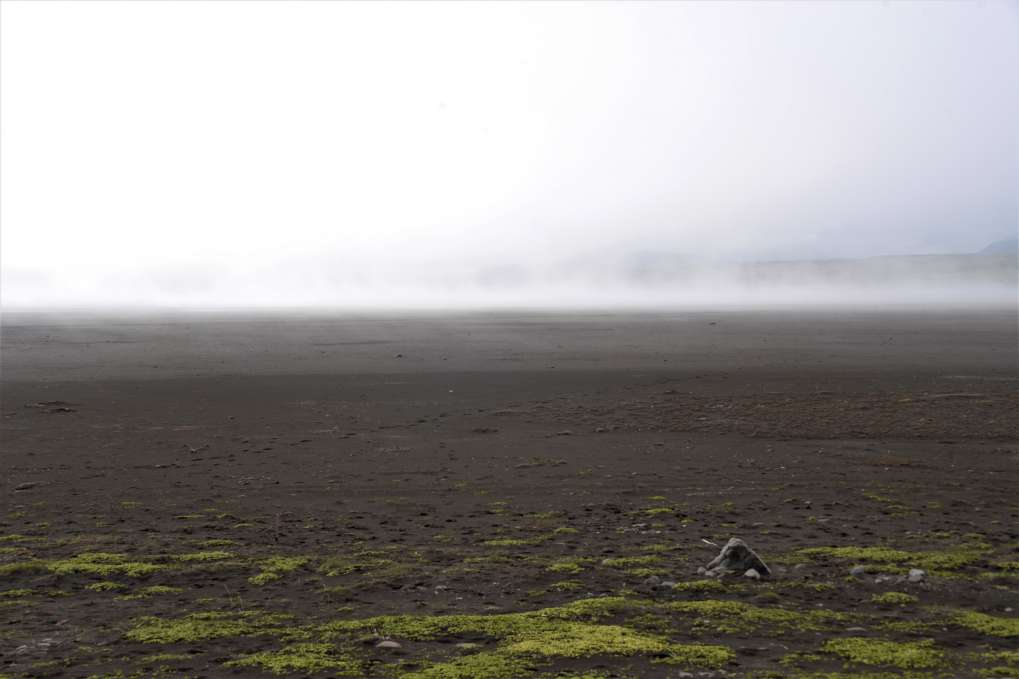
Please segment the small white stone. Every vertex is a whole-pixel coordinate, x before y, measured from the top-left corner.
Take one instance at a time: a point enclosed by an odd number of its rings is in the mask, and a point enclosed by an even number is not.
[[[395,641],[389,640],[384,640],[376,643],[376,648],[385,649],[397,649],[401,648],[401,644]]]
[[[744,573],[744,577],[749,578],[755,580],[761,580],[761,575],[756,569],[750,568]]]

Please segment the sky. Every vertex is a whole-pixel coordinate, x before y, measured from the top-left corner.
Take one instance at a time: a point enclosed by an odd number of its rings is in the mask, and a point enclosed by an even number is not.
[[[553,281],[603,285],[625,263],[671,256],[703,262],[971,252],[1016,234],[1019,210],[1019,3],[1014,0],[796,2],[628,3],[40,2],[4,0],[0,12],[0,304],[23,305],[154,304],[375,304],[485,298],[486,291],[527,287],[533,296]]]

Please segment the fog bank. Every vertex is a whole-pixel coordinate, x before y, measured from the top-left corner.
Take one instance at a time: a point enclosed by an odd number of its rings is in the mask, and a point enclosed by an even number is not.
[[[330,262],[306,259],[255,271],[198,269],[157,275],[141,270],[110,276],[81,277],[71,289],[60,280],[33,279],[19,280],[5,272],[4,288],[18,290],[18,296],[4,295],[4,308],[173,307],[197,309],[234,308],[267,309],[284,307],[329,308],[341,310],[531,308],[684,308],[796,306],[862,306],[907,305],[940,306],[999,306],[1016,308],[1019,297],[1019,268],[1015,254],[925,256],[734,263],[707,262],[681,255],[642,253],[593,259],[579,257],[549,262],[495,262],[485,265],[437,259],[430,263],[393,260],[367,264],[349,261]]]

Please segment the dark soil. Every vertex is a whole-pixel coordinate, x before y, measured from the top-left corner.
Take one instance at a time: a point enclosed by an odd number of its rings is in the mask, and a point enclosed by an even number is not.
[[[914,672],[919,676],[1019,676],[1013,652],[1019,642],[1019,381],[1016,312],[729,313],[620,316],[490,316],[383,318],[180,316],[171,318],[4,316],[0,499],[0,676],[257,676],[269,669],[227,663],[296,643],[328,643],[355,668],[275,665],[293,676],[472,676],[450,661],[480,652],[506,658],[514,638],[463,629],[425,638],[384,627],[324,640],[317,625],[382,615],[500,614],[532,611],[593,597],[622,597],[629,603],[583,622],[618,631],[617,625],[669,643],[724,645],[733,653],[723,664],[665,664],[662,652],[552,651],[513,655],[516,669],[475,671],[473,676],[663,677],[678,676],[821,676],[814,673]],[[654,579],[691,583],[729,537],[744,538],[775,571],[771,579],[664,589]],[[213,611],[224,626],[266,612],[293,616],[269,628],[154,642],[138,641],[142,615],[173,621]],[[935,651],[936,663],[885,656],[855,661],[825,643],[848,637],[916,644]],[[755,606],[717,616],[670,605],[688,601],[732,601]],[[890,548],[901,553],[799,551],[821,547]],[[873,598],[892,591],[916,597],[903,604]],[[842,613],[815,625],[806,614],[818,611]],[[921,583],[903,578],[914,567],[928,571]],[[767,617],[776,610],[795,613],[786,624]],[[398,650],[374,647],[382,637],[399,642]]]

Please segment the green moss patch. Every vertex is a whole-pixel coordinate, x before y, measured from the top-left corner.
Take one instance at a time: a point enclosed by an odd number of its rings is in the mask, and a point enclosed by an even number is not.
[[[667,664],[692,667],[719,668],[735,658],[735,653],[726,646],[703,644],[670,644],[667,656],[654,661]]]
[[[975,654],[975,659],[981,662],[990,663],[1003,663],[1007,665],[1014,665],[1019,666],[1019,650],[994,651]]]
[[[673,591],[700,593],[719,592],[726,591],[726,585],[719,580],[711,579],[705,579],[678,583],[673,586]]]
[[[235,555],[229,551],[206,551],[190,553],[175,555],[174,558],[179,561],[187,562],[204,561],[213,561],[233,558]]]
[[[661,557],[652,553],[651,555],[633,556],[627,557],[607,558],[602,560],[602,565],[609,567],[623,569],[647,566],[661,562]]]
[[[660,637],[642,633],[622,626],[567,622],[550,626],[534,633],[522,632],[518,633],[522,638],[507,645],[504,650],[508,653],[556,657],[568,657],[573,658],[597,655],[629,655],[666,653],[670,645],[668,641]]]
[[[151,616],[142,617],[135,621],[135,626],[124,635],[127,639],[143,643],[167,644],[196,642],[219,638],[255,636],[281,632],[283,625],[291,620],[291,616],[280,614],[271,614],[254,611],[228,612],[213,611],[196,613],[179,618],[168,619]]]
[[[354,676],[363,674],[363,662],[341,653],[332,645],[327,643],[301,643],[291,645],[275,651],[265,651],[247,655],[224,664],[229,667],[257,667],[275,674],[299,673],[303,675],[326,671],[343,676]]]
[[[829,630],[850,619],[847,614],[825,610],[798,611],[775,607],[760,607],[736,601],[700,600],[701,601],[673,602],[663,605],[666,609],[695,616],[693,626],[695,630],[719,633],[743,633],[757,630],[762,627],[770,627],[780,632],[788,630],[807,631],[822,631]]]
[[[437,664],[406,676],[439,678],[476,677],[513,677],[532,668],[537,660],[554,658],[579,658],[602,655],[651,655],[657,662],[704,667],[717,667],[733,658],[733,651],[721,646],[673,644],[666,637],[620,625],[601,623],[608,618],[622,613],[642,610],[653,604],[616,597],[601,597],[576,601],[563,606],[510,614],[419,616],[399,615],[329,622],[316,628],[315,633],[329,639],[367,634],[419,641],[455,638],[486,639],[499,645],[496,650]]]
[[[205,549],[210,549],[218,547],[227,547],[239,544],[236,540],[223,538],[216,538],[214,539],[204,539],[192,541],[192,544]]]
[[[46,570],[46,562],[39,560],[28,561],[0,564],[0,577],[6,577],[25,574],[33,574],[44,573]]]
[[[100,592],[124,589],[126,586],[120,583],[109,581],[99,581],[101,582],[92,583],[85,588],[90,591]]]
[[[973,611],[956,610],[949,611],[950,620],[955,624],[987,636],[1013,638],[1011,637],[1019,637],[1019,618],[1007,618],[994,616]]]
[[[165,565],[156,564],[138,561],[130,561],[124,553],[90,552],[80,554],[72,558],[47,562],[46,569],[59,575],[80,574],[94,575],[104,577],[115,575],[123,575],[131,577],[144,576],[165,569]]]
[[[560,592],[571,592],[583,589],[583,583],[576,580],[566,580],[553,583],[548,587],[549,591]]]
[[[309,560],[307,557],[295,556],[274,556],[262,560],[257,563],[262,572],[249,578],[249,582],[258,585],[263,585],[280,579],[286,574],[294,571],[307,564]]]
[[[30,589],[26,589],[23,587],[16,589],[7,589],[1,592],[0,593],[0,599],[4,598],[13,599],[19,599],[22,597],[30,596],[36,592]]]
[[[871,597],[871,602],[880,605],[909,605],[917,602],[918,598],[912,594],[897,592],[885,592],[887,593],[878,594]]]
[[[896,642],[878,639],[858,637],[846,637],[828,640],[822,647],[823,651],[834,654],[850,662],[869,665],[881,665],[895,667],[901,669],[924,669],[937,667],[944,662],[944,653],[935,648],[932,641],[910,642]]]
[[[965,545],[954,549],[939,551],[918,551],[914,552],[883,547],[821,547],[798,550],[796,555],[817,560],[832,560],[857,562],[869,564],[883,564],[897,570],[913,567],[934,571],[950,571],[974,564],[986,557],[988,550],[984,545]]]
[[[562,559],[552,562],[547,568],[547,570],[558,573],[575,574],[580,572],[583,570],[582,561],[579,559]]]
[[[548,540],[552,536],[543,536],[545,535],[532,538],[499,538],[482,541],[482,544],[490,547],[507,547],[530,546],[537,545]]]
[[[482,652],[445,662],[435,664],[420,671],[402,674],[400,679],[477,679],[483,677],[487,679],[516,679],[533,672],[536,666],[534,661],[497,652]]]
[[[118,600],[135,600],[148,598],[152,596],[164,594],[173,594],[182,592],[183,588],[168,586],[157,585],[143,588],[132,594],[122,595],[117,597]]]

